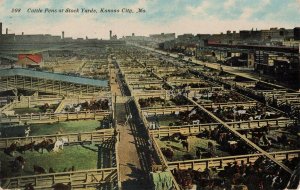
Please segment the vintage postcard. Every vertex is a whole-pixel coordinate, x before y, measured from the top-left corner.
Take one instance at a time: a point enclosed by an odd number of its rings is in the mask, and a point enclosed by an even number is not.
[[[0,190],[22,189],[27,190],[51,189],[58,190],[85,189],[112,190],[277,190],[300,189],[300,62],[300,0],[173,0],[0,0]]]

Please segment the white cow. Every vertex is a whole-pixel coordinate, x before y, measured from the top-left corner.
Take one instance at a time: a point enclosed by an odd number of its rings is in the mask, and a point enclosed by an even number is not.
[[[247,111],[243,109],[238,110],[235,108],[233,108],[234,115],[235,114],[242,115],[247,113]]]
[[[25,137],[29,137],[29,134],[31,130],[30,127],[27,127],[27,129],[25,129]]]
[[[198,125],[200,122],[200,120],[193,120],[193,125]]]
[[[59,139],[55,142],[54,146],[53,151],[56,152],[60,149],[64,150],[63,149],[63,147],[65,143],[68,143],[68,139],[64,137],[63,137]]]

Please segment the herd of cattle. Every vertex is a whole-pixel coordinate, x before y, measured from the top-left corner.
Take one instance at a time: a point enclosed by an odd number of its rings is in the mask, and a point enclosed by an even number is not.
[[[216,91],[212,92],[202,93],[193,98],[193,100],[199,102],[197,103],[202,103],[203,100],[208,100],[214,103],[218,103],[235,102],[243,102],[247,101],[247,99],[241,95],[233,91],[223,92],[225,91]]]
[[[235,106],[223,108],[219,107],[220,108],[208,109],[211,111],[217,116],[224,121],[228,122],[235,121],[248,121],[266,119],[272,119],[282,117],[284,117],[284,114],[279,112],[272,111],[266,110],[268,109],[264,106],[260,105],[256,105],[248,108],[246,108],[243,106]]]
[[[250,189],[256,190],[277,189],[284,189],[289,183],[290,175],[273,162],[265,158],[261,157],[254,162],[246,163],[242,161],[240,163],[234,162],[233,164],[229,163],[225,166],[223,170],[218,170],[218,168],[207,168],[203,171],[189,169],[185,170],[174,169],[172,172],[177,182],[184,188],[192,188],[193,184],[195,184],[202,189],[212,189],[216,190],[231,189],[241,189],[245,190]],[[293,170],[296,167],[300,160],[299,158],[294,158],[290,161],[288,160],[284,160],[283,163]],[[293,184],[289,184],[292,188]]]
[[[69,112],[89,111],[104,110],[108,110],[110,105],[110,103],[108,99],[101,99],[99,100],[91,100],[90,102],[86,101],[83,103],[76,104],[72,105],[67,105],[64,109],[64,111]]]
[[[175,96],[170,99],[170,103],[169,101],[159,97],[158,97],[140,98],[138,101],[140,105],[141,108],[151,107],[156,105],[157,106],[158,104],[162,106],[171,106],[171,105],[171,101],[173,103],[178,106],[181,105],[189,105],[190,103],[186,99],[179,96]]]
[[[23,156],[17,156],[15,157],[17,151],[21,154],[25,154],[28,151],[36,151],[42,153],[44,153],[44,149],[48,151],[48,152],[52,151],[56,152],[60,150],[61,149],[62,150],[65,144],[68,143],[68,139],[67,139],[63,137],[55,141],[51,139],[44,139],[43,141],[39,142],[34,141],[30,143],[23,145],[19,145],[21,144],[17,141],[13,142],[11,145],[3,150],[5,154],[9,156],[14,158],[10,163],[10,167],[13,172],[18,172],[23,170],[25,166],[26,162],[26,161]],[[33,169],[35,174],[41,174],[46,173],[46,170],[40,166],[34,165],[33,164]],[[55,173],[55,171],[51,168],[49,168],[49,173]],[[68,171],[70,170],[65,169]]]
[[[217,148],[222,151],[227,152],[231,155],[240,155],[253,153],[256,151],[248,146],[247,146],[245,142],[239,139],[223,127],[221,126],[210,130],[206,129],[195,136],[195,137],[209,140],[207,143],[207,147],[196,147],[196,155],[190,155],[189,159],[209,158],[218,156],[216,152]],[[267,151],[273,148],[292,148],[296,149],[300,147],[300,144],[295,139],[289,138],[285,132],[280,135],[275,136],[270,134],[270,127],[271,126],[267,125],[260,128],[254,129],[251,131],[242,131],[242,134],[250,133],[252,134],[250,140],[263,149]],[[182,150],[189,152],[190,145],[188,139],[191,137],[178,133],[174,133],[173,135],[161,138],[160,141],[169,141],[176,142],[182,144]],[[161,148],[162,152],[168,160],[172,161],[175,154],[174,151],[177,151],[171,146],[165,148]],[[288,130],[293,130],[295,125],[290,125]],[[186,155],[183,159],[188,159]],[[213,141],[217,144],[212,143]]]

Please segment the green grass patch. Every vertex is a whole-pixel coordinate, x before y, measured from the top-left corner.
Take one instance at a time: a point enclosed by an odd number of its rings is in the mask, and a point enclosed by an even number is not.
[[[31,131],[30,135],[32,136],[37,135],[44,135],[62,133],[74,133],[87,132],[94,131],[100,126],[100,122],[96,120],[85,120],[81,121],[74,121],[62,122],[50,124],[37,124],[31,125]]]
[[[31,130],[29,134],[30,136],[49,135],[61,133],[77,133],[95,131],[100,125],[100,121],[96,120],[83,120],[79,121],[71,121],[55,123],[43,124],[34,124],[30,125]],[[24,132],[27,127],[28,126],[9,126],[1,125],[0,123],[0,126],[1,138],[12,137],[24,137],[25,133]]]
[[[164,126],[169,126],[170,123],[173,123],[173,125],[176,121],[180,122],[181,121],[176,115],[172,115],[168,114],[167,115],[163,115],[151,116],[146,119],[150,122],[156,122],[158,120],[159,125]]]
[[[0,152],[0,156],[2,171],[6,177],[18,176],[23,175],[33,175],[34,173],[33,169],[33,165],[37,165],[42,167],[48,172],[51,166],[55,172],[63,172],[65,168],[70,169],[73,165],[75,168],[75,170],[79,170],[96,169],[98,160],[98,147],[94,145],[85,145],[85,147],[78,145],[75,146],[65,146],[63,150],[59,150],[59,152],[47,152],[45,149],[43,154],[35,151],[31,152],[32,151],[26,151],[25,154],[16,153],[15,157],[20,155],[25,158],[26,162],[23,172],[12,172],[8,162],[14,160],[14,158],[3,153],[3,151]]]
[[[189,137],[188,141],[189,143],[189,151],[187,151],[185,150],[180,142],[166,141],[162,141],[158,140],[158,143],[160,148],[170,148],[173,150],[174,154],[172,162],[173,161],[178,161],[185,160],[184,157],[184,155],[189,154],[195,157],[193,158],[196,159],[196,153],[197,147],[205,149],[207,149],[207,145],[209,141],[213,143],[216,147],[216,154],[218,157],[229,156],[231,155],[227,152],[220,150],[220,145],[217,144],[216,141],[208,139],[199,138],[192,136],[194,137]],[[201,157],[204,158],[206,157]]]
[[[43,113],[46,111],[42,109],[42,106],[34,106],[36,107],[26,108],[27,107],[23,108],[17,108],[13,109],[15,112],[15,114],[27,114],[25,113],[29,114],[32,113],[36,114],[39,113]],[[51,104],[47,110],[49,110],[54,111],[58,106],[58,104]]]
[[[13,109],[15,112],[15,114],[19,114],[22,115],[20,114],[33,113],[38,113],[43,112],[37,107],[33,107],[35,108],[17,108]]]

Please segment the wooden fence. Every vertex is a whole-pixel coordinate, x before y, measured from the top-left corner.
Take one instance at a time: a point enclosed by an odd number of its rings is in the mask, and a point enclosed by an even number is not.
[[[76,133],[68,133],[62,134],[46,135],[36,136],[22,137],[2,138],[0,138],[0,147],[1,149],[9,147],[12,143],[17,142],[22,146],[31,143],[35,141],[37,143],[41,142],[46,139],[52,139],[54,142],[61,138],[65,138],[68,139],[68,143],[70,144],[74,143],[89,142],[101,142],[105,140],[109,139],[113,137],[114,133],[113,129],[102,129],[102,130],[90,132]]]
[[[212,158],[202,159],[192,160],[180,161],[168,162],[168,165],[170,169],[175,169],[173,168],[182,169],[188,169],[190,168],[194,170],[198,170],[201,169],[202,171],[206,168],[217,167],[217,168],[221,168],[225,167],[228,163],[239,162],[244,161],[245,164],[248,164],[250,162],[254,162],[260,157],[265,155],[261,153],[256,153],[258,154],[239,155],[223,157]],[[272,156],[278,161],[281,161],[285,159],[289,159],[289,160],[296,157],[300,157],[300,150],[292,150],[290,151],[286,151],[274,152],[268,153]]]
[[[182,105],[178,106],[174,106],[156,107],[148,107],[142,108],[142,111],[150,115],[153,114],[170,114],[174,112],[183,111],[189,111],[196,107],[195,105]],[[239,102],[221,103],[201,103],[199,104],[206,108],[217,108],[221,107],[221,108],[237,106],[244,106],[244,108],[248,108],[253,107],[258,105],[258,102],[254,101],[251,101],[247,102]]]
[[[57,113],[48,113],[32,114],[28,114],[9,116],[4,116],[0,117],[0,124],[3,123],[14,123],[27,122],[28,124],[33,123],[50,123],[63,121],[76,120],[95,119],[93,120],[100,119],[112,113],[109,111],[100,110],[98,111],[85,111],[77,112]]]
[[[170,136],[175,133],[180,133],[186,135],[194,135],[198,134],[206,129],[208,130],[212,130],[221,125],[218,123],[209,123],[205,124],[186,125],[178,126],[161,126],[157,129],[151,129],[150,132],[154,137],[161,137]],[[260,128],[269,124],[271,129],[283,128],[290,124],[294,122],[295,121],[288,119],[285,118],[281,119],[272,119],[260,120],[246,121],[228,122],[227,124],[237,131],[244,130],[251,130],[255,129]]]
[[[74,171],[70,172],[53,173],[36,175],[26,176],[19,177],[5,178],[1,180],[2,182],[1,187],[13,189],[11,188],[19,188],[31,183],[35,189],[50,189],[53,185],[58,183],[62,183],[66,184],[70,182],[73,189],[76,188],[85,188],[99,186],[99,185],[113,182],[117,183],[118,175],[117,168],[112,168],[98,169]]]

